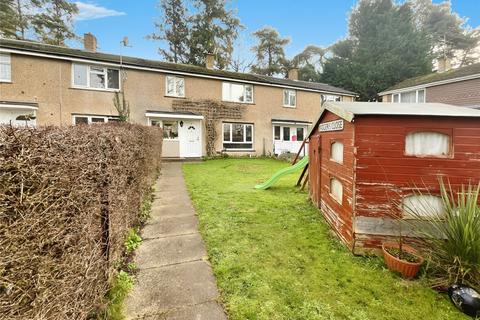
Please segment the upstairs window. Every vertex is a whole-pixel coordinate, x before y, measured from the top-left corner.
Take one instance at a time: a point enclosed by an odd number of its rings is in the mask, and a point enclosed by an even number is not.
[[[340,102],[341,100],[341,96],[333,95],[321,95],[322,102],[329,101]]]
[[[290,107],[294,108],[296,105],[296,91],[294,90],[290,90],[287,89],[283,90],[283,105],[286,107]]]
[[[171,76],[167,76],[166,79],[166,94],[167,96],[180,97],[185,97],[185,80],[183,77]]]
[[[449,135],[437,132],[411,132],[406,135],[405,144],[405,154],[411,156],[423,157],[427,156],[434,157],[447,157],[450,153],[450,137]]]
[[[392,96],[392,102],[397,103],[424,103],[425,101],[425,92],[424,88],[419,90],[415,90],[394,94]]]
[[[10,82],[11,80],[11,58],[10,54],[5,54],[1,53],[0,56],[0,82]]]
[[[343,158],[344,148],[343,143],[336,141],[331,144],[330,157],[331,160],[338,163],[343,164]]]
[[[222,100],[225,101],[232,102],[249,103],[253,103],[253,85],[224,82],[222,84]]]
[[[118,69],[108,68],[102,66],[98,66],[81,64],[73,64],[73,87],[80,88],[87,88],[105,90],[119,90],[120,86],[120,74]]]

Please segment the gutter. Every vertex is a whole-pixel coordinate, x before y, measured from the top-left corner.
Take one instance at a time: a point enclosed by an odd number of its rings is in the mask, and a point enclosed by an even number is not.
[[[348,96],[355,97],[359,95],[352,93],[345,93],[336,91],[332,91],[316,89],[312,89],[287,85],[274,84],[272,83],[238,79],[226,77],[200,74],[182,71],[176,71],[167,69],[146,67],[137,66],[125,64],[106,62],[101,62],[94,60],[83,58],[77,58],[59,55],[34,52],[25,50],[9,49],[0,47],[0,52],[10,53],[47,58],[92,64],[120,68],[148,71],[162,73],[172,74],[219,80],[222,80],[232,82],[254,84],[258,85],[282,88],[303,91]]]

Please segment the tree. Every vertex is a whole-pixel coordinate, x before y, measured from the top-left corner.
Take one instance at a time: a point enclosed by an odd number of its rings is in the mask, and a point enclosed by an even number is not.
[[[357,92],[362,100],[376,100],[377,93],[407,78],[425,74],[431,71],[432,66],[429,43],[424,32],[416,27],[412,9],[408,2],[397,6],[390,0],[361,0],[351,14],[349,22],[349,35],[347,39],[338,42],[332,46],[332,57],[325,62],[323,77],[323,81]]]
[[[33,17],[35,16],[35,12],[39,11],[42,5],[40,0],[0,0],[0,36],[5,38],[20,39],[25,39],[27,34],[30,29]]]
[[[230,63],[234,45],[234,42],[238,36],[238,30],[242,27],[239,19],[235,16],[236,12],[226,9],[226,0],[194,0],[194,6],[197,12],[190,17],[191,27],[189,41],[189,59],[188,63],[198,65],[205,65],[205,53],[213,53],[216,57],[216,65],[218,69],[225,69]]]
[[[73,31],[73,18],[76,13],[78,13],[78,9],[75,3],[71,3],[65,0],[43,0],[44,7],[44,11],[35,15],[32,21],[33,28],[39,39],[45,43],[55,45],[65,45],[65,40],[72,39],[76,37]]]
[[[300,53],[295,56],[292,60],[294,65],[299,68],[299,79],[306,81],[313,81],[318,82],[321,78],[321,74],[323,70],[325,59],[328,49],[313,45],[309,45]]]
[[[154,24],[158,30],[156,34],[155,32],[147,37],[153,40],[162,40],[166,41],[168,45],[168,49],[159,48],[159,53],[168,61],[176,63],[187,63],[189,59],[189,39],[188,12],[182,0],[160,0],[159,7],[162,12],[162,19]]]
[[[457,60],[459,66],[473,62],[472,52],[479,43],[479,35],[475,31],[468,27],[466,19],[462,18],[457,14],[452,11],[451,3],[447,1],[441,3],[435,4],[430,0],[409,0],[414,9],[417,28],[426,33],[431,49],[434,58],[439,58],[443,57]]]
[[[271,76],[285,71],[285,70],[291,63],[285,59],[284,47],[291,41],[287,38],[281,38],[277,30],[271,27],[265,27],[254,32],[252,35],[257,38],[258,44],[251,48],[254,53],[255,53],[256,61],[252,68],[253,73]]]

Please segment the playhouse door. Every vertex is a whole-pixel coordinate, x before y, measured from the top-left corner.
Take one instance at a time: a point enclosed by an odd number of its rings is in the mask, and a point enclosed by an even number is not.
[[[318,207],[320,204],[321,186],[320,176],[321,178],[321,165],[320,146],[321,140],[319,135],[312,135],[309,140],[309,155],[310,159],[309,170],[310,194],[312,200]]]

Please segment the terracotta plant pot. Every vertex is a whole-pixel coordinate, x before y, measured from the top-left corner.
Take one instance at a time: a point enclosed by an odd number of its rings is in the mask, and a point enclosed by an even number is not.
[[[403,244],[402,246],[402,250],[418,258],[417,262],[411,262],[399,259],[388,252],[386,249],[389,248],[399,249],[399,243],[382,243],[382,249],[385,262],[389,270],[399,272],[403,278],[409,279],[413,278],[417,275],[424,260],[421,256],[419,256],[416,250],[410,246]]]

